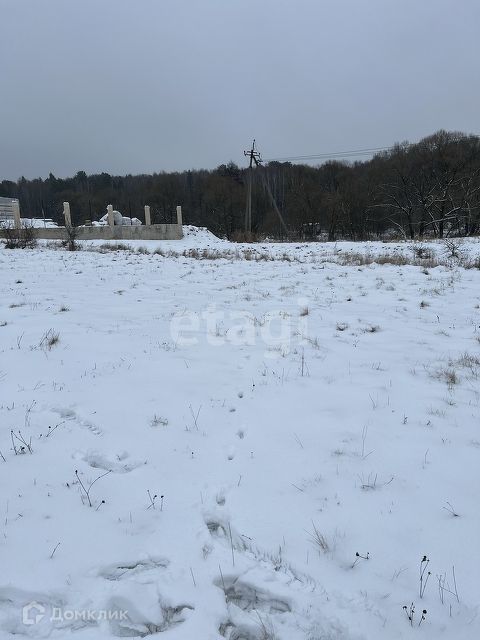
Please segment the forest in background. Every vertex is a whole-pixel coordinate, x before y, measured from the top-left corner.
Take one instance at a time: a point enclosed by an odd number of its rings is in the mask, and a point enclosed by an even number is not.
[[[252,229],[254,237],[284,238],[285,234],[269,195],[271,191],[289,230],[289,237],[301,239],[356,240],[391,237],[417,238],[480,234],[480,140],[478,136],[455,132],[439,131],[415,144],[400,143],[366,161],[351,162],[330,160],[318,166],[271,161],[253,170]],[[211,170],[191,170],[137,175],[113,176],[107,173],[88,175],[82,170],[70,178],[57,178],[51,173],[48,178],[0,182],[0,196],[19,198],[23,217],[47,217],[63,225],[63,201],[70,201],[73,223],[78,225],[101,218],[110,203],[125,216],[143,218],[143,205],[150,204],[154,224],[176,222],[175,207],[182,204],[184,224],[208,227],[214,234],[240,240],[244,238],[247,169],[230,162]]]

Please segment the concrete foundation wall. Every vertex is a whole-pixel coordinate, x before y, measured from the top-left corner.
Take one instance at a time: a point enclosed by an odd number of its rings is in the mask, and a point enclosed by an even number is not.
[[[120,225],[111,227],[109,226],[96,226],[78,227],[77,240],[175,240],[183,238],[183,233],[181,225],[175,224],[157,224],[149,226],[124,226]],[[38,239],[55,240],[67,240],[67,235],[64,227],[54,228],[41,228],[35,228],[35,235]],[[0,238],[4,236],[4,232],[0,229]]]

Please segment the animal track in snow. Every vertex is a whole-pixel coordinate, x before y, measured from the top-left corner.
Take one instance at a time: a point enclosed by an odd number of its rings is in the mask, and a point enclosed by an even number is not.
[[[54,408],[51,410],[57,413],[65,420],[74,421],[80,426],[89,430],[96,435],[102,435],[102,430],[98,426],[91,422],[83,419],[79,417],[75,410],[71,408]]]

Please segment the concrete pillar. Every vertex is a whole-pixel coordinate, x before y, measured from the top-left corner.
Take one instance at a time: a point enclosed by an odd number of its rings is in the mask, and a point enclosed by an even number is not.
[[[177,206],[176,208],[177,218],[177,225],[182,226],[183,222],[182,221],[182,208],[181,206]]]
[[[110,203],[107,207],[108,221],[108,225],[112,227],[114,226],[114,222],[113,207]]]
[[[150,206],[146,205],[144,206],[145,216],[145,224],[146,226],[150,226],[151,224],[151,217]]]
[[[65,222],[65,226],[68,227],[72,227],[71,216],[70,207],[69,202],[64,202],[63,205],[63,210]]]
[[[21,227],[21,222],[20,211],[19,202],[17,201],[13,203],[14,224],[14,225],[16,229],[20,229]]]

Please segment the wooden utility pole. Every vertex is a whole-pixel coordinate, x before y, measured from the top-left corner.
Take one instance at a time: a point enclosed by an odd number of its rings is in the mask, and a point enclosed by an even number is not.
[[[247,176],[247,196],[245,216],[245,232],[250,234],[252,223],[252,207],[251,205],[252,197],[253,167],[254,163],[256,168],[261,167],[262,162],[260,152],[255,150],[255,138],[253,141],[252,148],[248,151],[244,151],[245,156],[249,157],[249,164]],[[266,178],[262,170],[261,175],[264,186],[270,198],[276,213],[283,228],[288,236],[288,229]]]
[[[253,171],[253,163],[258,166],[260,159],[260,153],[255,150],[255,138],[249,151],[244,151],[244,155],[249,158],[249,165],[247,175],[247,194],[245,216],[245,233],[251,233],[252,227],[252,193]]]

